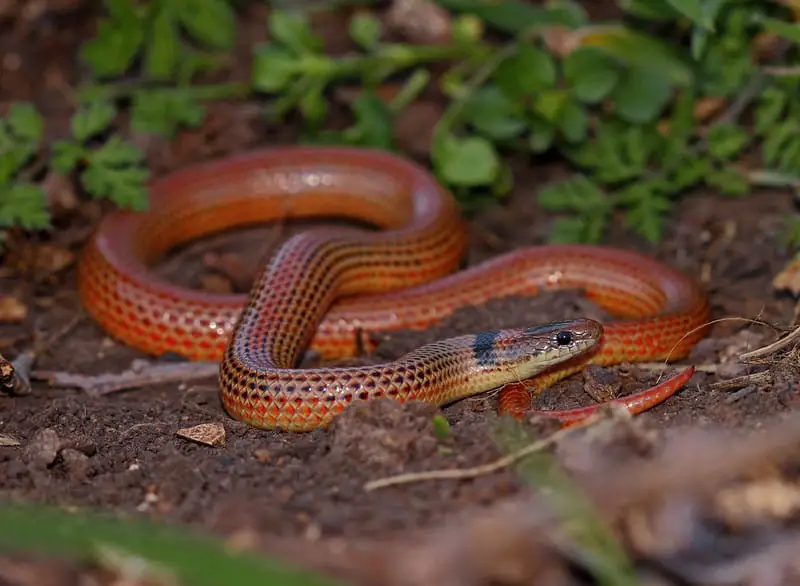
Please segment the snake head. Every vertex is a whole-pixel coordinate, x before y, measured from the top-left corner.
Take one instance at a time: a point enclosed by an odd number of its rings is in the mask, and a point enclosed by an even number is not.
[[[575,319],[554,322],[527,328],[504,330],[495,333],[492,343],[495,365],[504,369],[512,369],[522,378],[529,378],[551,367],[580,355],[596,346],[603,334],[602,323],[589,319]],[[479,364],[485,354],[475,351]],[[487,339],[483,345],[479,338],[476,342],[476,350],[482,345],[486,346]]]

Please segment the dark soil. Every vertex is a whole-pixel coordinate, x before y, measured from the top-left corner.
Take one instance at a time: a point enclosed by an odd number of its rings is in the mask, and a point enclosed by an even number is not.
[[[35,382],[29,396],[0,396],[0,432],[19,441],[20,446],[0,447],[1,497],[146,515],[227,535],[246,529],[269,535],[297,535],[312,539],[333,535],[366,537],[437,524],[454,512],[484,506],[527,490],[513,469],[470,480],[422,482],[365,493],[366,481],[403,472],[474,466],[497,459],[495,397],[491,395],[466,400],[442,410],[452,429],[447,439],[437,439],[430,419],[438,409],[420,404],[399,405],[389,401],[353,406],[327,430],[301,435],[257,431],[226,417],[219,404],[214,381],[192,385],[163,384],[96,397]],[[757,318],[787,328],[793,323],[794,300],[777,296],[770,282],[789,260],[781,239],[782,221],[794,210],[791,195],[765,191],[743,200],[726,199],[712,192],[685,196],[672,212],[664,241],[654,248],[629,234],[617,217],[607,243],[649,253],[701,280],[713,301],[713,317]],[[22,299],[29,312],[23,323],[0,325],[0,353],[11,359],[40,340],[58,333],[83,312],[76,294],[73,266],[57,271],[37,270],[22,252],[53,244],[76,253],[102,207],[91,201],[61,214],[53,234],[17,237],[0,275],[1,293]],[[734,428],[757,428],[771,416],[794,409],[797,381],[741,391],[711,391],[707,385],[718,378],[701,370],[683,390],[660,406],[638,417],[649,428],[719,425]],[[525,245],[542,244],[553,219],[536,206],[536,192],[567,170],[558,164],[515,159],[513,196],[476,214],[471,223],[470,264]],[[31,99],[51,105],[48,126],[56,132],[69,112],[52,94],[56,78],[69,85],[80,78],[72,58],[85,29],[53,27],[57,42],[34,32],[14,45],[13,53],[22,57],[21,67],[3,72],[0,88],[5,102]],[[575,293],[557,293],[534,299],[518,299],[460,312],[447,322],[423,332],[394,333],[369,360],[388,359],[431,340],[496,327],[539,323],[570,316],[603,314]],[[113,342],[86,316],[38,357],[36,369],[87,374],[124,371],[144,355]],[[285,143],[284,131],[250,131],[246,138],[235,140],[253,118],[230,104],[214,107],[209,125],[151,153],[171,152],[170,163],[159,165],[158,174],[192,161],[261,145]],[[159,268],[178,282],[199,286],[212,271],[201,263],[202,253],[232,251],[251,266],[266,244],[276,247],[272,226],[198,243]],[[775,340],[775,330],[740,320],[718,322],[689,362],[703,366],[734,363],[737,353]],[[539,408],[564,408],[592,403],[578,376],[544,392],[535,402]],[[228,443],[218,448],[199,445],[175,436],[178,429],[212,421],[224,424]],[[652,383],[658,373],[632,367],[619,375],[626,393]],[[554,424],[536,419],[530,423],[534,437],[553,432]]]

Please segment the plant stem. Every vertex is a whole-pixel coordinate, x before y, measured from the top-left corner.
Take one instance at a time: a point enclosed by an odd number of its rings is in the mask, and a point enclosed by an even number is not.
[[[168,92],[187,92],[202,101],[236,98],[244,98],[250,94],[252,88],[249,84],[240,82],[200,85],[194,86],[190,85],[173,87],[161,85],[160,83],[147,80],[136,79],[113,83],[94,85],[87,85],[76,90],[76,96],[79,101],[96,97],[112,100],[127,98],[137,91],[150,89]]]
[[[391,113],[395,115],[407,108],[409,104],[413,102],[429,82],[431,75],[426,69],[417,69],[390,102],[388,106]]]
[[[364,72],[379,69],[388,69],[392,72],[427,63],[465,58],[477,51],[481,51],[481,45],[466,45],[462,44],[418,46],[395,44],[381,46],[374,54],[351,56],[347,56],[331,61],[333,70],[328,72],[330,79],[357,76]]]
[[[463,85],[458,93],[438,121],[434,130],[434,137],[438,137],[449,131],[468,101],[477,89],[483,85],[500,65],[504,61],[516,53],[518,45],[515,41],[507,44],[498,50],[489,54],[488,58]]]

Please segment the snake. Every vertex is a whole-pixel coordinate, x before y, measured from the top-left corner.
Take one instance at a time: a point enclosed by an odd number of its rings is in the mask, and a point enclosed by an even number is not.
[[[147,209],[114,209],[99,221],[78,258],[78,294],[85,311],[114,339],[151,355],[176,354],[190,360],[219,361],[220,401],[227,414],[256,428],[304,432],[326,426],[351,403],[383,397],[444,405],[481,392],[521,384],[539,391],[591,364],[680,359],[706,334],[710,304],[696,280],[642,253],[596,244],[545,244],[516,249],[463,268],[469,241],[468,224],[455,197],[421,164],[391,152],[363,147],[286,145],[253,150],[194,164],[149,181]],[[351,359],[376,348],[375,332],[424,329],[463,308],[510,296],[527,296],[558,289],[578,289],[614,317],[604,323],[585,318],[475,333],[429,343],[385,364],[305,368],[298,361],[309,349],[324,359]],[[248,293],[215,293],[179,285],[157,275],[152,266],[178,246],[218,232],[271,222],[345,217],[357,226],[316,226],[292,235],[261,263]],[[663,392],[635,399],[640,409],[663,396]],[[518,389],[506,395],[506,405],[520,401]]]

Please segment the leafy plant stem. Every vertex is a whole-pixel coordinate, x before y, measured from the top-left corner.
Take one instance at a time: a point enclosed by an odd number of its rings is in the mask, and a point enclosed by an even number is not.
[[[326,58],[322,59],[315,57],[301,60],[297,70],[309,75],[322,76],[332,79],[347,78],[364,74],[366,72],[381,70],[391,74],[415,66],[440,61],[452,60],[469,57],[478,49],[475,45],[457,44],[439,46],[435,45],[416,46],[399,44],[381,46],[373,53],[367,55],[349,56],[334,60]]]
[[[426,70],[420,69],[415,71],[389,103],[388,107],[391,113],[395,115],[402,111],[418,97],[430,80],[430,73]]]
[[[765,83],[766,77],[762,72],[758,71],[752,77],[737,97],[715,120],[712,124],[724,124],[736,122],[745,112],[755,98]],[[670,170],[666,169],[653,170],[647,169],[637,181],[642,182],[657,181],[665,179]],[[695,143],[689,146],[688,154],[692,156],[701,156],[706,154],[709,145],[707,136],[703,136]],[[609,197],[614,206],[623,204],[624,192],[609,193]]]
[[[167,90],[190,92],[197,100],[209,101],[236,98],[243,98],[251,94],[252,89],[249,84],[237,82],[201,85],[167,86],[143,80],[126,80],[121,82],[111,83],[105,83],[101,85],[87,85],[76,90],[76,98],[80,101],[95,99],[113,100],[126,98],[138,91],[146,89],[156,89],[162,87]]]
[[[486,60],[465,83],[459,87],[453,100],[438,121],[434,130],[434,137],[440,137],[449,132],[461,113],[464,107],[475,91],[485,83],[502,63],[516,53],[518,46],[517,42],[511,42],[490,54]]]

